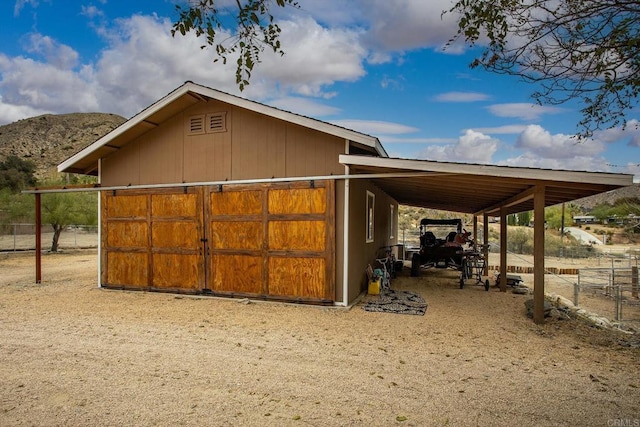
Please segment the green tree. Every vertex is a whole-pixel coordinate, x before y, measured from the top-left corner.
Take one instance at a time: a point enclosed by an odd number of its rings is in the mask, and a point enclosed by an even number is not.
[[[482,45],[481,54],[471,63],[471,67],[480,67],[492,72],[517,76],[526,81],[538,83],[541,89],[531,95],[538,103],[555,105],[579,98],[584,106],[581,110],[582,118],[578,125],[580,137],[590,137],[594,130],[621,125],[626,126],[626,114],[638,104],[637,99],[640,92],[640,2],[633,0],[457,0],[453,7],[444,13],[455,13],[458,17],[458,31],[449,44],[461,40],[472,46]]]
[[[76,224],[89,225],[96,225],[98,220],[97,199],[98,195],[94,192],[63,192],[59,193],[42,193],[41,200],[42,223],[51,225],[53,234],[50,251],[57,252],[60,235],[67,226]],[[6,187],[0,191],[0,220],[5,225],[19,221],[35,222],[35,197],[31,194],[13,193]],[[67,185],[67,179],[63,176],[40,183],[44,187],[51,187]],[[84,177],[80,178],[71,178],[70,181],[82,184],[91,182],[95,178]]]
[[[0,162],[0,189],[7,188],[12,192],[18,192],[27,187],[36,185],[36,179],[34,175],[35,169],[35,165],[31,162],[12,155],[7,157],[4,161]]]
[[[98,196],[96,192],[59,192],[57,193],[45,193],[41,195],[42,213],[42,222],[51,225],[53,232],[52,244],[50,248],[51,252],[57,252],[58,248],[59,237],[66,227],[77,224],[90,225],[96,225],[98,220],[97,201]],[[42,183],[44,187],[62,186],[69,183],[80,184],[86,184],[94,181],[94,177],[74,177],[72,178],[67,175],[56,178]]]
[[[260,55],[266,47],[281,55],[285,55],[279,40],[281,28],[274,21],[274,17],[271,11],[271,6],[274,2],[279,7],[291,6],[298,7],[297,1],[291,0],[256,0],[236,1],[233,6],[219,6],[215,0],[194,0],[175,6],[179,17],[174,23],[171,31],[172,37],[179,33],[183,36],[192,31],[199,37],[204,36],[206,43],[201,48],[214,47],[217,57],[214,61],[222,60],[225,64],[229,56],[237,53],[236,82],[241,91],[248,85],[254,66],[260,62]],[[235,27],[236,33],[230,38],[220,40],[221,32],[226,28]]]
[[[532,212],[530,211],[526,211],[518,214],[518,225],[525,226],[529,226],[529,224],[532,218]]]

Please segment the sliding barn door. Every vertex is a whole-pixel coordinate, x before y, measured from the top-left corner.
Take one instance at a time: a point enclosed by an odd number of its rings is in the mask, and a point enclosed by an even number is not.
[[[335,255],[334,228],[335,218],[334,181],[310,181],[284,184],[210,186],[205,193],[208,240],[208,281],[211,291],[224,294],[253,296],[313,302],[329,302],[334,300],[335,290]]]
[[[102,209],[102,264],[101,279],[103,286],[139,289],[170,290],[197,292],[205,287],[204,260],[202,189],[190,187],[177,189],[162,189],[149,191],[120,190],[113,192],[103,192],[101,197]]]

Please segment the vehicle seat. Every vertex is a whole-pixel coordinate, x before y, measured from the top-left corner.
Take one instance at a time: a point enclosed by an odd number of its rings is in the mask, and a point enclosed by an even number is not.
[[[446,238],[446,242],[454,242],[456,238],[457,234],[455,231],[453,231],[449,233]]]
[[[436,243],[436,237],[433,232],[429,231],[426,231],[421,237],[421,245],[424,246],[434,246]]]

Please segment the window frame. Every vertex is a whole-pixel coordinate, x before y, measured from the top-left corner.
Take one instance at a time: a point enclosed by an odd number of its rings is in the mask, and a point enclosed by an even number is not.
[[[374,242],[375,238],[375,194],[372,192],[367,190],[366,193],[366,231],[365,235],[366,243],[370,243]]]

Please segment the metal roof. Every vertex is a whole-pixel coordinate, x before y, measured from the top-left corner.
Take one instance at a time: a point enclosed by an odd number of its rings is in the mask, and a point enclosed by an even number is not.
[[[358,145],[366,147],[382,157],[388,157],[378,138],[325,122],[279,109],[190,82],[185,83],[161,99],[145,109],[112,131],[58,165],[58,172],[64,172],[97,175],[98,167],[98,160],[108,156],[144,133],[158,126],[171,117],[199,102],[205,102],[212,99],[305,127],[348,140]]]
[[[352,174],[375,174],[374,183],[401,204],[464,213],[498,216],[502,206],[507,214],[533,210],[533,198],[535,188],[540,185],[545,187],[545,206],[550,206],[609,191],[622,187],[633,185],[633,175],[596,172],[574,171],[459,163],[352,155],[340,155],[340,162],[348,166]]]

